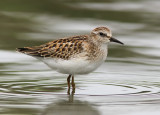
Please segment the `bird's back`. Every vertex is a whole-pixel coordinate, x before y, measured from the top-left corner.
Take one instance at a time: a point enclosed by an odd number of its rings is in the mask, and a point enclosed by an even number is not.
[[[25,54],[36,57],[47,58],[47,57],[50,58],[60,58],[66,60],[67,60],[73,56],[75,54],[81,53],[83,50],[83,42],[86,41],[87,41],[87,36],[85,35],[81,36],[77,36],[66,38],[64,38],[52,41],[42,45],[38,46],[29,47],[17,48],[17,52],[18,51]]]

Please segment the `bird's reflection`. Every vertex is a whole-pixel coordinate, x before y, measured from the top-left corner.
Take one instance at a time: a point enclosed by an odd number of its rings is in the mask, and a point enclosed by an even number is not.
[[[73,97],[75,96],[73,92],[72,94],[69,95],[65,95],[65,98],[62,98],[56,102],[54,102],[47,106],[47,107],[44,111],[42,115],[99,115],[99,114],[98,110],[94,109],[96,108],[92,106],[94,105],[90,103],[85,101],[80,101],[82,100],[76,99],[79,97]]]

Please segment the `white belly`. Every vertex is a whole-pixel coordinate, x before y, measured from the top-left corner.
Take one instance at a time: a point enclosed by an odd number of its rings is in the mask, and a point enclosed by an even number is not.
[[[91,62],[87,60],[79,58],[78,59],[76,58],[72,58],[72,60],[55,59],[49,59],[41,60],[51,68],[61,73],[68,74],[85,74],[89,73],[93,71],[101,65],[104,61],[104,60],[95,61],[93,62],[94,61]]]
[[[106,44],[103,44],[101,47],[101,53],[98,54],[97,57],[95,57],[92,61],[87,59],[89,58],[85,56],[85,53],[78,54],[78,55],[74,57],[76,58],[72,58],[68,60],[67,60],[52,58],[46,59],[48,58],[44,59],[39,59],[41,60],[51,68],[61,73],[68,74],[86,74],[91,72],[98,68],[105,60],[107,55],[107,49]]]

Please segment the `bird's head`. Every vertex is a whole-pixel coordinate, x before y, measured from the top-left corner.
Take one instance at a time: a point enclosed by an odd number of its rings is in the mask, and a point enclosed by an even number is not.
[[[122,42],[112,37],[112,33],[111,30],[106,27],[99,27],[95,28],[93,31],[92,29],[91,35],[92,39],[93,39],[98,42],[101,43],[105,43],[114,42],[118,43],[123,44]]]

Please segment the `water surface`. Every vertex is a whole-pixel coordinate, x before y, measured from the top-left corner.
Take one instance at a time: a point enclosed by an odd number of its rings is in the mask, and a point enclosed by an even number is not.
[[[68,1],[51,1],[39,2],[36,0],[33,2],[22,0],[17,0],[14,2],[7,0],[0,3],[0,64],[0,114],[14,115],[97,115],[160,115],[160,109],[160,52],[159,54],[160,47],[159,43],[160,43],[159,35],[160,25],[159,21],[160,17],[158,8],[160,7],[158,0],[149,1],[145,0],[134,1],[110,1],[106,2],[102,0],[98,2],[94,0],[83,0],[78,2]],[[114,37],[124,42],[124,46],[112,43],[109,46],[109,52],[108,57],[104,64],[95,71],[87,75],[75,75],[76,89],[75,95],[67,95],[67,83],[66,81],[67,75],[61,74],[53,71],[41,62],[31,57],[15,52],[15,48],[19,47],[37,45],[59,38],[66,36],[85,34],[89,33],[94,28],[98,26],[109,26],[113,32]]]

